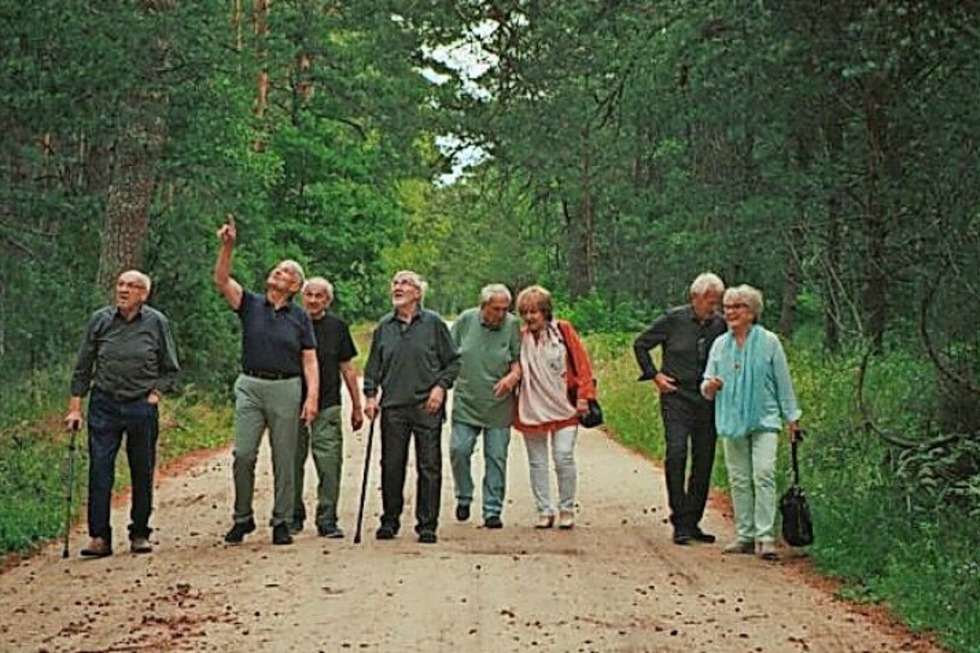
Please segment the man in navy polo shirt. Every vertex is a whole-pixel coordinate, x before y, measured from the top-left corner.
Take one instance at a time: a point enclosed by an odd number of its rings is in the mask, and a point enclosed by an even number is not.
[[[319,376],[312,323],[307,312],[291,301],[302,286],[304,279],[302,268],[295,261],[285,260],[276,265],[266,280],[266,293],[261,295],[245,290],[230,274],[237,233],[234,221],[229,219],[216,233],[221,244],[214,271],[214,281],[228,303],[237,313],[242,325],[242,369],[234,387],[236,399],[233,474],[235,493],[233,525],[224,538],[227,543],[238,544],[256,528],[252,506],[257,455],[263,431],[268,427],[274,475],[273,544],[292,544],[289,526],[294,510],[294,469],[299,423],[311,424],[318,413]],[[300,404],[303,380],[307,389],[306,399]]]

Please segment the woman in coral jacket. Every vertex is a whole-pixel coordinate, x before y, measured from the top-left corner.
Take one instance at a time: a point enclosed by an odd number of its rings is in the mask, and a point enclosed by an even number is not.
[[[588,409],[588,400],[597,398],[590,361],[578,335],[570,323],[554,319],[551,295],[545,288],[535,285],[524,289],[517,297],[517,309],[523,321],[520,360],[522,375],[518,393],[514,425],[524,436],[530,472],[530,484],[537,506],[538,516],[537,528],[550,528],[556,524],[556,510],[552,499],[549,475],[549,443],[555,466],[558,488],[557,524],[559,528],[568,529],[574,526],[577,476],[574,452],[579,423],[577,418]],[[575,403],[571,403],[570,396],[576,397]]]

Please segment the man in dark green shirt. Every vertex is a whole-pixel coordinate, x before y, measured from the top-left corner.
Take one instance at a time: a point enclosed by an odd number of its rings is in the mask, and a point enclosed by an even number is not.
[[[161,394],[173,390],[179,365],[168,321],[163,314],[145,304],[151,289],[150,279],[142,272],[131,270],[120,274],[115,287],[115,305],[96,311],[89,320],[71,379],[69,410],[66,421],[70,428],[77,429],[82,420],[81,400],[91,390],[88,419],[89,481],[88,524],[91,541],[81,553],[87,557],[104,557],[112,554],[112,535],[110,523],[110,499],[114,483],[115,461],[125,432],[127,456],[132,481],[132,503],[129,535],[132,552],[147,553],[151,551],[149,520],[152,509],[152,492],[156,444],[158,436],[158,404]]]
[[[383,515],[376,536],[380,541],[394,538],[400,527],[409,440],[414,433],[418,483],[416,513],[416,529],[421,543],[435,543],[440,504],[442,467],[441,428],[445,415],[445,398],[459,371],[459,355],[446,324],[438,314],[421,307],[424,285],[420,275],[410,271],[400,271],[392,278],[391,289],[393,311],[382,317],[374,331],[369,356],[364,373],[365,415],[373,421],[379,410],[378,393],[380,389]]]

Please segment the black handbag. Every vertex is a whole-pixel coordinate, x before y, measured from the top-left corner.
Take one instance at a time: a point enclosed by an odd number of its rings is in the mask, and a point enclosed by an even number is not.
[[[808,546],[814,542],[814,535],[811,515],[806,496],[800,484],[798,459],[797,450],[799,442],[802,438],[802,432],[799,437],[792,442],[791,449],[793,472],[793,482],[791,486],[781,497],[779,506],[782,518],[782,535],[787,544],[796,547]]]
[[[603,424],[604,419],[601,407],[597,399],[587,399],[588,407],[586,412],[578,415],[578,420],[581,425],[587,428],[594,428]],[[565,343],[568,363],[571,368],[572,374],[577,377],[577,372],[573,356]],[[573,406],[577,405],[577,388],[569,388],[568,393],[568,398]],[[563,339],[567,341],[568,337],[565,331],[561,326],[561,323],[557,323]],[[592,383],[596,383],[595,378]]]

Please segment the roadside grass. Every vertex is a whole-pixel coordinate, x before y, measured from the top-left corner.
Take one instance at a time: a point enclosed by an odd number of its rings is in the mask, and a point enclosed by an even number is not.
[[[48,374],[42,382],[32,379],[37,402],[21,401],[17,407],[4,403],[5,426],[0,429],[0,554],[35,550],[42,542],[64,535],[68,488],[69,437],[61,420],[66,403],[67,372]],[[232,404],[188,387],[178,397],[166,398],[161,405],[161,429],[158,446],[158,468],[190,452],[223,446],[232,439]],[[72,521],[76,520],[87,495],[88,454],[85,430],[77,434],[71,505]],[[130,480],[124,450],[117,459],[115,487],[117,491],[128,487]]]
[[[860,359],[855,355],[828,359],[818,352],[790,344],[787,353],[807,435],[800,451],[801,478],[813,511],[816,541],[808,551],[817,570],[841,581],[840,597],[851,601],[886,604],[914,630],[933,633],[952,650],[963,653],[980,653],[980,561],[975,551],[980,538],[980,522],[958,507],[930,498],[902,479],[896,449],[863,428],[855,391]],[[655,393],[649,383],[637,383],[638,370],[632,351],[633,334],[594,334],[584,338],[594,364],[607,428],[618,441],[661,462],[664,455],[663,431]],[[866,397],[876,421],[885,429],[911,437],[926,429],[933,396],[916,389],[934,387],[930,366],[897,352],[873,363],[867,374]],[[782,439],[778,459],[778,486],[781,492],[790,484],[789,446]],[[728,491],[723,455],[718,447],[712,485]]]

